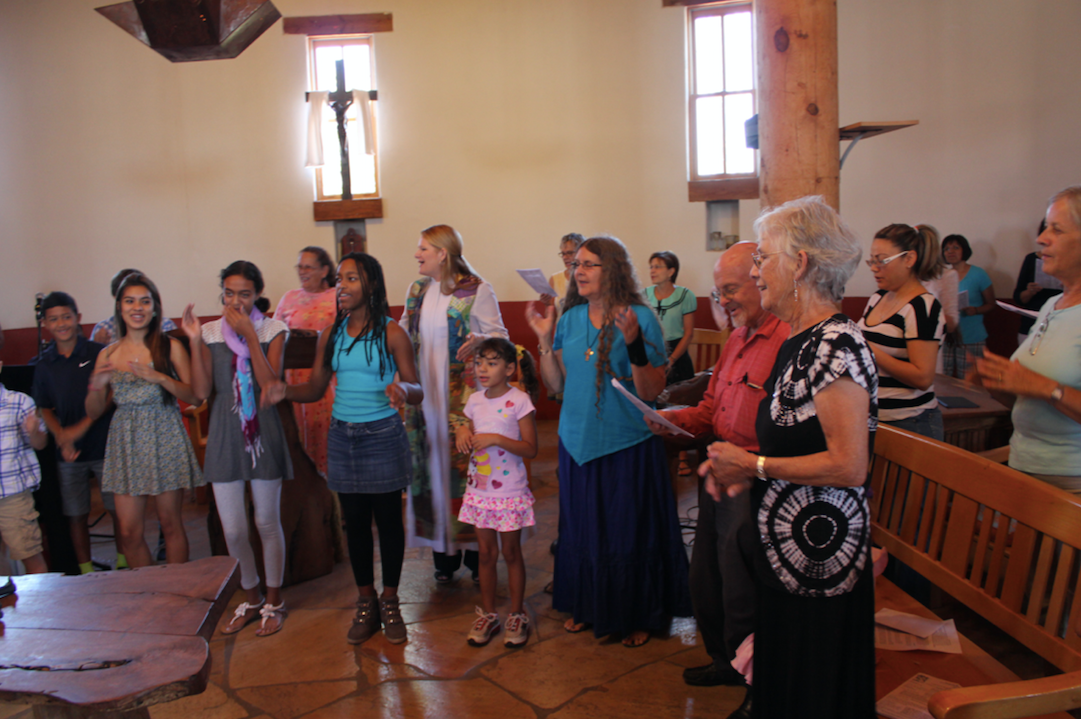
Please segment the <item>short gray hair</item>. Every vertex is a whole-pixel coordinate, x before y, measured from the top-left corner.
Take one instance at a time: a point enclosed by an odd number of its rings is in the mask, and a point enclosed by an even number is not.
[[[1050,199],[1047,206],[1048,209],[1059,200],[1063,200],[1066,202],[1070,216],[1077,227],[1081,229],[1081,186],[1075,185],[1066,188],[1054,194]]]
[[[836,211],[826,203],[822,196],[806,196],[764,211],[754,222],[753,228],[758,238],[768,235],[781,243],[781,250],[793,258],[801,251],[805,252],[809,259],[806,281],[810,288],[822,297],[838,303],[843,298],[845,286],[855,271],[862,257],[862,249],[857,239]]]

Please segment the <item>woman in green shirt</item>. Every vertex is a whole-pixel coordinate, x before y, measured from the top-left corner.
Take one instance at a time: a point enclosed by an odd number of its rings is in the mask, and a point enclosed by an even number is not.
[[[645,289],[644,293],[648,304],[656,313],[661,323],[668,353],[667,372],[667,385],[693,378],[695,369],[687,351],[693,334],[693,317],[697,307],[697,300],[694,294],[686,288],[674,284],[679,273],[679,260],[673,252],[664,251],[653,253],[650,258],[650,278],[653,285]]]

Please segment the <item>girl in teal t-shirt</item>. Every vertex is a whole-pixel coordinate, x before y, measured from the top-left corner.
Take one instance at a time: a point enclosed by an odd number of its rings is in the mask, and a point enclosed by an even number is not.
[[[405,551],[405,532],[401,509],[402,491],[408,488],[414,473],[405,426],[397,411],[406,404],[417,405],[423,401],[423,391],[418,381],[412,342],[404,330],[390,318],[383,270],[375,257],[362,253],[348,253],[338,265],[336,290],[338,313],[334,324],[320,332],[309,382],[297,385],[275,384],[264,388],[264,399],[271,404],[286,399],[304,404],[317,401],[324,397],[332,375],[338,378],[328,438],[328,487],[337,493],[346,529],[349,557],[358,593],[356,613],[345,638],[349,644],[361,644],[382,628],[386,641],[397,644],[407,641],[406,627],[400,611],[398,591]],[[383,588],[377,595],[374,575],[373,519],[378,529]]]

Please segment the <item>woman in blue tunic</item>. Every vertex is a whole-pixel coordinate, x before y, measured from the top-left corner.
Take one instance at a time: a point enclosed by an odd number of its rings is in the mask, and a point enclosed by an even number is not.
[[[595,237],[586,241],[577,252],[563,313],[556,326],[554,308],[530,304],[526,319],[538,337],[542,376],[550,392],[564,392],[559,428],[560,536],[555,565],[553,607],[571,614],[564,629],[578,633],[591,625],[595,635],[621,634],[624,645],[637,648],[649,640],[650,632],[667,627],[669,615],[690,616],[687,557],[683,548],[662,440],[652,434],[639,413],[611,384],[614,379],[645,402],[651,402],[665,386],[665,345],[660,325],[642,298],[626,248],[617,238]]]

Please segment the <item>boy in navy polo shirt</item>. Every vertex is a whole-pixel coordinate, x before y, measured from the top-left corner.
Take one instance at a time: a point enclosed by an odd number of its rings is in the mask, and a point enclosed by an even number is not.
[[[81,332],[80,317],[74,297],[62,292],[52,292],[42,301],[43,323],[55,340],[43,353],[35,369],[33,395],[47,427],[55,438],[59,455],[58,464],[63,512],[68,518],[72,540],[81,573],[93,572],[88,521],[90,509],[90,476],[101,478],[111,410],[94,422],[86,416],[85,403],[91,374],[103,345],[86,339]],[[103,504],[113,517],[113,527],[117,526],[112,493],[102,493]],[[116,568],[121,569],[128,565],[118,549]]]
[[[0,383],[0,537],[9,548],[13,559],[23,562],[27,573],[40,573],[48,571],[43,552],[42,537],[32,494],[41,483],[40,467],[34,451],[46,447],[48,436],[41,424],[33,399],[25,394],[7,389]],[[0,350],[3,346],[3,332],[0,328]]]

